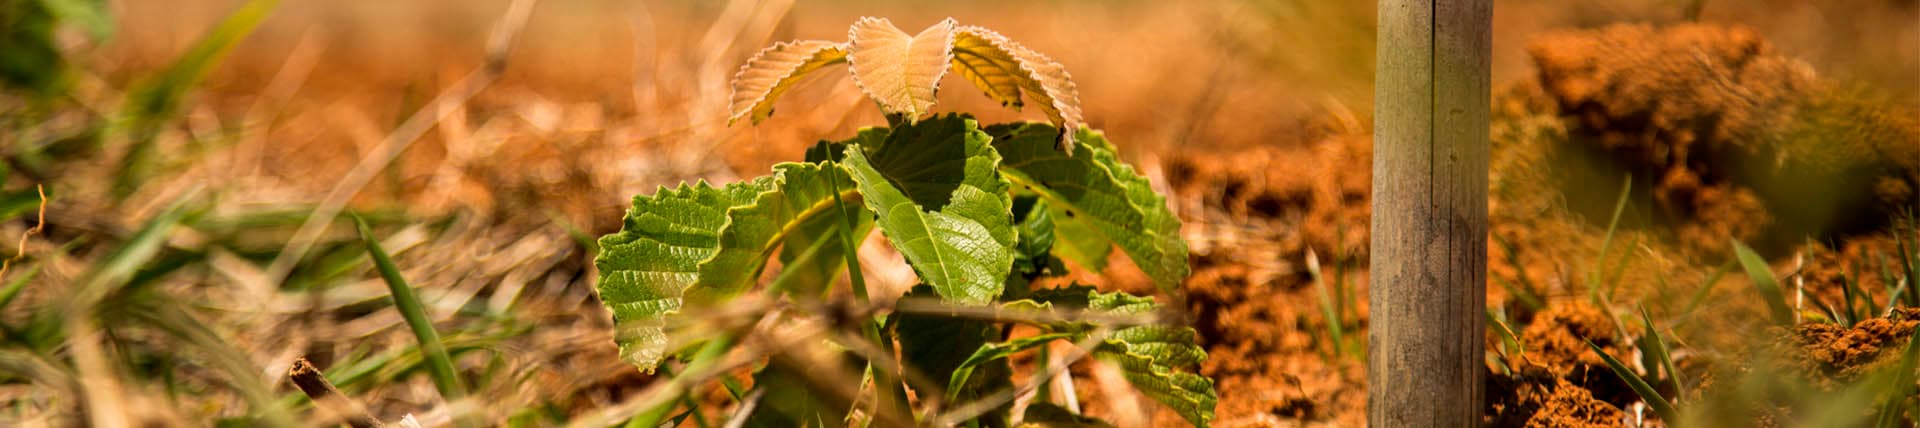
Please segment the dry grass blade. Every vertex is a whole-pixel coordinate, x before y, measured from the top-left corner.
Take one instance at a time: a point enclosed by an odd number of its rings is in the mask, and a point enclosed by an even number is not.
[[[801,40],[778,43],[760,52],[746,62],[733,79],[728,122],[732,124],[744,117],[750,119],[750,123],[757,124],[772,114],[774,102],[795,83],[808,73],[826,66],[845,61],[847,57],[847,46],[841,43],[813,40]]]
[[[850,46],[848,58],[855,82],[890,115],[904,115],[909,122],[915,120],[931,111],[939,81],[947,72],[952,55],[955,21],[949,17],[915,35],[909,35],[882,18],[865,17],[856,22],[849,30]]]
[[[975,26],[960,28],[954,42],[957,50],[967,50],[965,54],[955,53],[954,58],[972,57],[993,58],[999,69],[1011,74],[1016,85],[1034,99],[1050,121],[1063,131],[1058,143],[1063,152],[1072,153],[1073,133],[1085,124],[1076,86],[1064,66],[1045,55],[1014,42],[991,30]],[[1004,89],[981,85],[981,81],[970,75],[967,67],[957,61],[954,66],[995,100],[1007,103],[995,93]],[[992,75],[982,74],[981,79],[988,79]],[[1018,69],[1007,69],[1008,65],[1018,66]]]

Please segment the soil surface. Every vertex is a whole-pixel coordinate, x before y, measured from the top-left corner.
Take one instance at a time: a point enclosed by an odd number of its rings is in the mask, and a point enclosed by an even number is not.
[[[1807,299],[1838,303],[1846,280],[1884,304],[1886,286],[1864,270],[1895,250],[1889,229],[1898,206],[1912,206],[1920,169],[1920,129],[1909,110],[1854,100],[1799,61],[1780,54],[1751,29],[1692,24],[1667,27],[1625,25],[1547,35],[1530,44],[1538,80],[1517,82],[1496,96],[1493,210],[1489,305],[1502,313],[1525,350],[1506,354],[1496,333],[1489,330],[1489,425],[1541,427],[1626,426],[1653,413],[1585,344],[1590,341],[1621,361],[1639,361],[1645,330],[1626,301],[1671,313],[1713,302],[1693,320],[1659,320],[1658,325],[1687,323],[1662,334],[1698,337],[1699,346],[1753,342],[1738,331],[1759,327],[1764,313],[1745,278],[1721,279],[1711,273],[1727,256],[1730,238],[1748,242],[1776,260],[1776,274],[1796,283]],[[1169,155],[1162,170],[1193,249],[1194,274],[1185,285],[1188,312],[1210,355],[1201,372],[1216,379],[1220,396],[1217,426],[1364,425],[1366,379],[1362,346],[1367,333],[1366,274],[1371,135],[1330,113],[1296,139],[1263,146]],[[1888,348],[1902,347],[1913,328],[1912,314],[1901,312],[1846,328],[1824,323],[1805,323],[1791,331],[1790,361],[1830,385],[1884,365]],[[1684,376],[1707,380],[1740,364],[1688,349],[1674,357]],[[1320,265],[1344,340],[1335,343],[1308,258]],[[1616,237],[1606,234],[1617,192],[1621,176],[1632,175],[1634,185]],[[1789,178],[1824,183],[1822,200],[1779,184]],[[1552,166],[1583,161],[1601,181],[1581,181]],[[1147,290],[1124,273],[1109,275],[1119,288]],[[1760,412],[1756,423],[1793,420],[1788,412]],[[1591,283],[1600,283],[1609,308],[1593,306]],[[1154,416],[1159,425],[1179,422],[1164,410]],[[1835,117],[1850,117],[1851,126],[1832,127]]]

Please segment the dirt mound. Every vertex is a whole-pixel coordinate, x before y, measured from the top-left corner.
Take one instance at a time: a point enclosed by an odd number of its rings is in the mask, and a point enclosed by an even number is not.
[[[1920,122],[1909,108],[1884,106],[1818,78],[1809,65],[1778,53],[1752,29],[1693,24],[1659,28],[1646,25],[1615,25],[1596,30],[1551,34],[1536,40],[1528,49],[1539,69],[1539,84],[1571,126],[1573,146],[1610,159],[1651,185],[1655,215],[1673,224],[1678,238],[1692,249],[1723,254],[1730,236],[1776,252],[1805,237],[1873,231],[1886,225],[1889,214],[1914,205],[1916,184],[1920,182]]]
[[[1849,328],[1829,323],[1808,323],[1795,326],[1791,336],[1781,343],[1795,368],[1813,378],[1816,384],[1827,387],[1856,380],[1863,375],[1895,362],[1920,321],[1920,308],[1897,308],[1891,316],[1865,320]]]
[[[1488,392],[1490,408],[1487,422],[1489,426],[1516,427],[1617,427],[1626,422],[1626,413],[1613,404],[1595,398],[1588,389],[1564,379],[1551,379],[1534,382],[1524,381],[1492,374]]]

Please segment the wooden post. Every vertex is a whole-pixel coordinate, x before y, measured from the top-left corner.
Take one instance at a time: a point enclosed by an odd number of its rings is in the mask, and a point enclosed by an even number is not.
[[[1491,27],[1491,0],[1379,0],[1378,22],[1371,244],[1370,252],[1369,421],[1373,427],[1464,427],[1480,425],[1484,404],[1483,322],[1485,303]]]

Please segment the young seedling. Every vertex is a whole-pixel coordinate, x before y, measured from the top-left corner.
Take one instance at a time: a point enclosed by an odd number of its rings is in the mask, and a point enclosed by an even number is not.
[[[649,373],[676,359],[698,368],[730,354],[766,358],[733,418],[746,424],[829,425],[897,422],[1004,426],[1019,419],[1012,398],[1031,393],[1080,357],[1111,361],[1142,394],[1166,405],[1195,426],[1209,425],[1217,398],[1211,380],[1194,372],[1205,355],[1192,328],[1164,325],[1153,299],[1073,284],[1060,286],[1069,264],[1099,272],[1116,246],[1163,292],[1172,293],[1189,272],[1179,221],[1151,186],[1100,133],[1083,128],[1077,91],[1061,64],[983,28],[958,26],[951,18],[911,35],[884,19],[864,18],[853,24],[846,42],[800,41],[775,44],[747,61],[735,78],[730,117],[757,123],[771,116],[777,99],[807,73],[845,62],[859,86],[888,116],[890,126],[863,129],[847,140],[820,142],[807,151],[804,161],[776,164],[771,175],[721,186],[693,182],[634,198],[621,231],[600,238],[598,295],[613,316],[622,357]],[[940,78],[948,72],[959,74],[995,100],[1015,109],[1033,100],[1052,122],[981,125],[966,114],[929,115]],[[855,249],[876,228],[903,257],[921,282],[895,304],[868,295]],[[1075,344],[1064,364],[1040,370],[1023,385],[1015,385],[1008,357],[1059,342]],[[854,302],[827,303],[840,270],[847,270]],[[771,299],[744,299],[759,283],[772,259],[782,267],[762,289]],[[856,363],[846,379],[822,382],[820,374],[840,370],[835,361]],[[651,407],[641,423],[656,422],[672,410]],[[1014,324],[1030,326],[1038,335],[1012,337]],[[790,343],[825,343],[826,347],[794,346]]]

